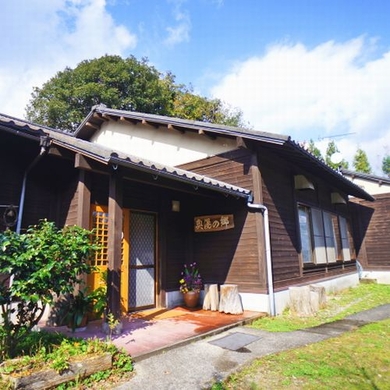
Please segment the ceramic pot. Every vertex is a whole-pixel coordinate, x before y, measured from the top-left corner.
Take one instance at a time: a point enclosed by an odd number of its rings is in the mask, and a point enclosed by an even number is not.
[[[200,292],[190,291],[188,292],[183,294],[184,298],[185,305],[190,308],[194,308],[199,305],[198,304],[199,300]]]

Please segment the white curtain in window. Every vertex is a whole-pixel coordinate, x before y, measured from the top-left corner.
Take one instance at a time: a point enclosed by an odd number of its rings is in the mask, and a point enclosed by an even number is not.
[[[315,209],[311,209],[312,213],[313,232],[314,240],[315,261],[318,264],[326,263],[327,261],[326,249],[324,233],[324,226],[323,221],[322,214],[321,210]]]
[[[342,252],[343,260],[346,261],[351,260],[351,256],[349,244],[347,229],[347,222],[345,218],[340,216],[339,219],[339,225],[341,238]]]

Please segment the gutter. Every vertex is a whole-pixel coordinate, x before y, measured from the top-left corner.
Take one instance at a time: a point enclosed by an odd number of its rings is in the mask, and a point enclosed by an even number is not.
[[[268,210],[266,206],[262,204],[257,204],[253,203],[253,199],[249,198],[247,204],[248,208],[253,210],[262,212],[264,220],[265,249],[266,256],[267,279],[269,298],[269,313],[272,317],[276,315],[275,300],[273,281],[271,252],[270,237]]]

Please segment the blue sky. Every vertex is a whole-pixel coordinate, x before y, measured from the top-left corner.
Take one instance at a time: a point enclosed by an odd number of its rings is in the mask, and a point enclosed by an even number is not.
[[[83,60],[99,57],[105,54],[133,55],[139,59],[145,56],[160,72],[171,71],[179,82],[193,85],[194,90],[201,95],[219,98],[231,106],[241,108],[247,123],[254,129],[290,135],[296,141],[314,140],[323,151],[330,139],[335,140],[341,152],[350,163],[358,147],[366,151],[375,173],[379,173],[383,156],[390,153],[390,2],[386,0],[124,0],[14,0],[2,2],[2,15],[0,51],[0,112],[22,118],[34,85],[39,86],[67,66],[74,67]]]

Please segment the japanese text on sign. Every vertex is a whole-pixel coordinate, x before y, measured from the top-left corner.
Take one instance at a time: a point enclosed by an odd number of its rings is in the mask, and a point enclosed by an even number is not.
[[[228,215],[217,215],[199,216],[194,218],[194,232],[210,232],[217,231],[226,230],[234,228],[234,219],[232,214]]]

